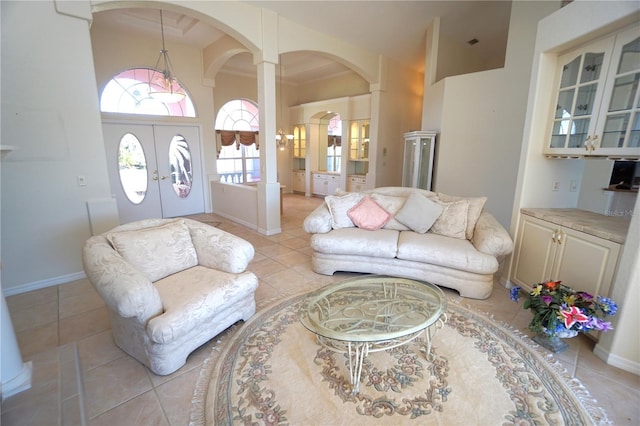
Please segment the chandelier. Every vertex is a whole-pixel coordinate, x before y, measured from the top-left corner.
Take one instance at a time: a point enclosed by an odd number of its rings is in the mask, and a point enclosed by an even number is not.
[[[283,131],[281,127],[277,132],[275,137],[277,146],[281,151],[285,150],[287,143],[293,140],[294,136]],[[279,80],[280,104],[280,120],[282,121],[284,116],[283,113],[283,105],[284,101],[282,91],[282,62],[280,57],[279,64]]]
[[[165,44],[162,9],[160,12],[161,35],[162,43],[162,49],[154,67],[160,73],[151,73],[157,77],[149,80],[149,97],[165,103],[176,103],[185,98],[185,94],[175,75]],[[162,65],[162,71],[160,71]]]

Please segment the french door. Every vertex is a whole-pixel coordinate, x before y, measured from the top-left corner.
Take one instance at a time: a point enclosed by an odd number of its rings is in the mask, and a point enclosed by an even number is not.
[[[195,126],[153,125],[118,123],[102,123],[111,189],[116,199],[120,222],[125,223],[148,218],[173,217],[204,212],[204,192],[203,173],[201,169],[201,149],[199,128]]]

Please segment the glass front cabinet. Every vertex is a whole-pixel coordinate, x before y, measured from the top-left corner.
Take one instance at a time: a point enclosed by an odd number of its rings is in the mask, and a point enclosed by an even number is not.
[[[370,143],[369,134],[370,124],[369,120],[357,120],[350,123],[350,134],[349,157],[349,161],[369,161],[369,141]]]
[[[402,187],[409,187],[419,188],[427,190],[432,190],[432,178],[434,161],[436,138],[436,132],[428,131],[412,131],[404,134],[404,153],[403,168]]]
[[[544,154],[551,156],[603,156],[640,158],[640,91],[639,87],[640,75],[640,26],[634,26],[610,36],[558,57],[554,104],[552,110],[550,137],[543,150]]]
[[[295,125],[293,128],[293,158],[306,158],[306,129],[305,125]]]

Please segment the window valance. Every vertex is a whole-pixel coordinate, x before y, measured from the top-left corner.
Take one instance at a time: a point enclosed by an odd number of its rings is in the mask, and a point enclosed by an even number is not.
[[[230,146],[236,143],[236,149],[240,150],[240,145],[250,146],[255,143],[256,145],[256,149],[259,149],[259,144],[258,131],[243,131],[221,130],[216,130],[217,138],[218,152],[219,154],[222,146]]]

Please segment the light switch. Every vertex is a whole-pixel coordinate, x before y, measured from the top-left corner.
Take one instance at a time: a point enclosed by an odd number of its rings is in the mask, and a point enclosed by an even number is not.
[[[78,185],[81,186],[85,186],[87,185],[85,176],[81,175],[78,175],[77,177]]]

